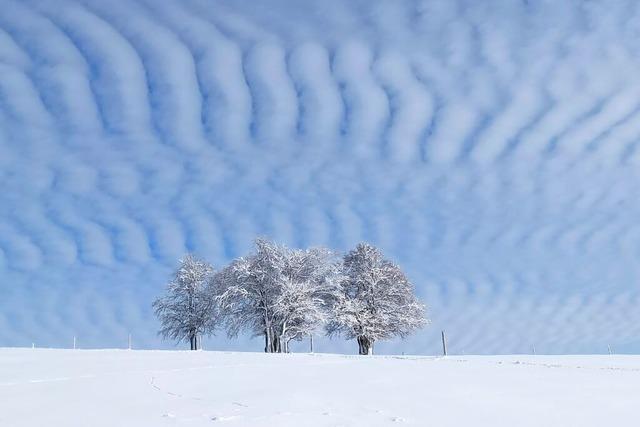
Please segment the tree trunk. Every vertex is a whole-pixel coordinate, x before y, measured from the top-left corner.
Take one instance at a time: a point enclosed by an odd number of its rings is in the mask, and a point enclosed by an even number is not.
[[[279,340],[280,348],[278,352],[285,353],[289,353],[289,343],[291,339],[283,335],[282,334],[279,338]]]
[[[279,335],[272,329],[270,328],[265,331],[265,353],[275,353],[282,352],[282,343],[283,341]]]
[[[265,352],[268,353],[273,353],[276,339],[276,337],[270,325],[265,328]]]
[[[274,334],[276,335],[278,340],[276,352],[281,353],[286,353],[287,351],[287,344],[285,335],[287,330],[287,323],[285,320],[281,326],[280,324],[279,330]]]
[[[200,342],[199,344],[198,334],[194,332],[189,338],[189,342],[191,345],[191,350],[198,350],[199,347],[200,349]]]
[[[277,334],[273,334],[271,350],[270,352],[273,353],[277,353],[281,352],[281,342],[280,338]]]
[[[363,336],[359,336],[358,335],[357,340],[359,347],[359,354],[362,355],[369,355],[373,354],[373,349],[372,347],[373,341],[368,338],[369,337]]]
[[[291,339],[286,337],[281,337],[282,352],[285,353],[289,353],[289,343]]]

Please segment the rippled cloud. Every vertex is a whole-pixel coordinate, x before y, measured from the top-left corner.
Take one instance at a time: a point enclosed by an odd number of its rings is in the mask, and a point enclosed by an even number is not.
[[[406,341],[381,345],[381,351],[438,353],[440,329],[447,329],[452,352],[480,353],[571,352],[636,351],[640,349],[639,227],[640,53],[637,43],[640,8],[635,2],[467,1],[309,1],[275,0],[246,3],[230,1],[72,0],[66,1],[0,0],[0,345],[68,346],[74,334],[83,346],[124,346],[128,332],[140,347],[171,346],[158,340],[150,304],[183,254],[192,250],[219,267],[250,249],[255,235],[264,235],[293,246],[327,245],[344,252],[363,239],[378,245],[407,271],[430,310],[433,325]],[[207,341],[210,348],[258,349],[247,337],[232,343],[221,337]],[[324,351],[350,351],[351,343],[320,341]]]

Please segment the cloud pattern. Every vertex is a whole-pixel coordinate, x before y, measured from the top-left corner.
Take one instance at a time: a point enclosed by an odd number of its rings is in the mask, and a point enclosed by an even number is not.
[[[640,51],[638,47],[640,7],[636,2],[418,0],[397,1],[279,0],[244,2],[225,0],[149,0],[79,1],[0,0],[0,345],[68,346],[73,335],[86,347],[123,346],[130,331],[138,347],[172,346],[158,340],[150,302],[162,289],[179,256],[191,250],[220,266],[251,248],[253,236],[264,235],[293,246],[325,245],[345,251],[363,239],[378,245],[407,271],[430,310],[433,325],[406,341],[381,345],[382,352],[438,353],[438,331],[446,328],[453,353],[539,352],[603,352],[609,343],[617,351],[640,351],[640,188]],[[255,349],[256,341],[209,339],[208,348]],[[333,340],[317,344],[327,351],[351,351],[352,344]]]

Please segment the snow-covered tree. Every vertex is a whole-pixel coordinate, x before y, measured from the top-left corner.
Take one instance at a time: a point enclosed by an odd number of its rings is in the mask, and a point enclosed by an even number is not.
[[[288,352],[290,340],[300,340],[312,334],[327,322],[330,316],[329,307],[337,294],[340,275],[340,266],[331,252],[323,248],[314,248],[306,250],[290,250],[286,260],[286,265],[275,306],[275,311],[281,351]]]
[[[279,292],[280,273],[284,267],[284,249],[273,243],[263,239],[257,239],[255,243],[257,251],[253,254],[237,259],[214,276],[214,288],[218,289],[216,300],[220,310],[222,323],[226,326],[227,332],[230,337],[236,337],[240,331],[247,330],[255,336],[264,335],[265,343],[265,352],[276,352],[278,348],[278,337],[275,331],[275,305]]]
[[[404,337],[427,323],[424,306],[416,299],[412,285],[398,266],[384,258],[380,250],[368,244],[362,243],[343,257],[343,272],[344,278],[341,283],[341,291],[334,303],[332,310],[333,316],[327,327],[329,335],[340,334],[349,339],[356,338],[359,348],[359,354],[372,354],[374,342],[395,337]]]
[[[235,337],[241,330],[247,330],[255,336],[265,336],[265,352],[288,352],[288,343],[293,339],[300,339],[306,334],[310,333],[326,320],[326,299],[331,293],[330,288],[336,286],[335,276],[339,271],[329,251],[323,249],[293,250],[264,239],[256,239],[256,253],[235,260],[215,276],[213,281],[222,320],[230,337]]]
[[[155,300],[153,306],[156,315],[160,321],[161,327],[159,334],[166,339],[173,339],[179,341],[189,341],[191,350],[197,350],[200,346],[200,335],[212,333],[213,329],[215,316],[214,307],[214,301],[208,289],[209,278],[213,273],[213,268],[208,263],[189,254],[180,261],[180,265],[167,287],[165,295]]]

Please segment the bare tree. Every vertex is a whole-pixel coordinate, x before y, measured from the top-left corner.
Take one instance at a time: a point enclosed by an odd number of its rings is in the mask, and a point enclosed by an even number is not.
[[[160,321],[161,327],[159,334],[166,339],[173,339],[180,342],[189,340],[191,350],[196,350],[200,348],[200,335],[213,332],[215,315],[214,310],[214,302],[207,287],[209,279],[213,272],[211,265],[189,254],[180,261],[180,265],[167,287],[165,295],[155,300],[153,306],[156,315]]]
[[[359,354],[372,354],[374,342],[395,337],[404,337],[427,323],[424,306],[416,299],[412,285],[398,266],[385,259],[380,250],[368,244],[362,243],[345,255],[343,261],[343,269],[344,279],[341,284],[341,291],[335,301],[332,310],[333,316],[326,329],[330,335],[339,334],[349,339],[356,338],[359,348]]]

